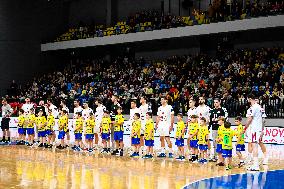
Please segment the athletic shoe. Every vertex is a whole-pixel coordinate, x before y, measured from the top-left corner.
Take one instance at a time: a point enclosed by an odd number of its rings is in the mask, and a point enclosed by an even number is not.
[[[199,161],[198,159],[198,163],[203,164],[204,163],[204,159],[200,159]]]
[[[220,162],[215,165],[217,166],[224,166],[226,165],[222,162]]]
[[[93,149],[89,148],[88,151],[88,152],[92,153],[90,152],[93,152]]]
[[[117,148],[116,150],[112,151],[111,155],[117,155],[119,152]]]
[[[229,164],[226,168],[226,170],[228,170],[232,169],[232,166],[230,165]]]
[[[173,154],[171,153],[169,153],[169,158],[173,158]]]
[[[134,153],[129,156],[131,157],[136,157],[137,156],[137,152],[132,152]],[[139,156],[139,155],[138,154],[138,156]]]
[[[144,159],[148,159],[149,157],[149,155],[147,154],[141,157]]]
[[[215,158],[211,158],[210,157],[209,162],[217,162],[217,159]]]
[[[44,147],[44,145],[45,144],[41,143],[37,146],[40,147]]]
[[[245,163],[243,161],[239,163],[238,166],[239,168],[245,165]]]
[[[203,163],[206,164],[208,163],[207,159],[203,159]]]
[[[176,157],[178,158],[174,158],[177,160],[181,160],[181,156]]]
[[[117,154],[115,155],[119,156],[123,156],[123,150],[119,150]]]
[[[252,167],[248,167],[247,170],[248,171],[260,171],[259,166],[250,166]]]
[[[165,158],[166,156],[166,154],[165,153],[161,153],[156,157],[161,158]]]

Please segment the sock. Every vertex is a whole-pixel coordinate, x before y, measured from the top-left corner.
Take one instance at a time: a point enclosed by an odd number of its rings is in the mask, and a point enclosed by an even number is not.
[[[165,153],[165,148],[163,147],[161,151],[161,153]]]
[[[5,141],[5,137],[4,135],[2,140]]]
[[[255,167],[259,167],[259,162],[258,157],[254,157],[253,160],[253,166]]]
[[[173,152],[171,147],[170,149],[169,147],[169,153],[172,153]]]
[[[10,141],[10,137],[8,137],[8,141]]]

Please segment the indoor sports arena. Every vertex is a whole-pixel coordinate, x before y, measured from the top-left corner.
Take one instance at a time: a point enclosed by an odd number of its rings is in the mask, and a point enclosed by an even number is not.
[[[284,0],[241,1],[237,0],[34,0],[1,0],[0,5],[0,145],[0,188],[22,189],[78,189],[243,189],[284,189],[284,94]]]

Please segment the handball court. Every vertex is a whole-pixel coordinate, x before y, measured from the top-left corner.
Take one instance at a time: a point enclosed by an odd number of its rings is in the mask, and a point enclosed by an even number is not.
[[[236,180],[253,183],[255,187],[250,188],[266,188],[262,186],[274,180],[268,180],[263,176],[265,172],[272,170],[279,170],[284,169],[284,145],[274,145],[266,144],[269,155],[269,165],[261,166],[261,173],[251,173],[254,174],[263,174],[255,181],[243,179],[243,174],[247,173],[245,167],[240,168],[236,167],[236,158],[234,162],[235,167],[231,171],[226,171],[224,167],[216,167],[215,163],[201,164],[194,164],[187,161],[178,161],[174,159],[165,159],[157,158],[151,159],[131,158],[126,155],[123,157],[118,157],[104,154],[104,156],[97,151],[91,154],[83,152],[81,153],[76,153],[70,150],[65,150],[33,148],[22,146],[0,146],[0,188],[64,188],[68,189],[83,188],[108,189],[122,189],[126,188],[141,189],[152,189],[205,188],[215,188],[219,186],[223,188],[236,188],[237,182],[225,176],[223,182],[213,182],[209,180],[209,185],[200,183],[196,184],[195,182],[205,179],[231,175],[239,174]],[[276,179],[282,179],[277,177],[278,173],[275,171]],[[279,188],[276,184],[274,187]]]

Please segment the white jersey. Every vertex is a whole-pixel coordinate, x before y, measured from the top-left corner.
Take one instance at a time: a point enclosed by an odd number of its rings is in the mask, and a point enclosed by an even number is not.
[[[196,109],[197,116],[199,117],[199,124],[200,122],[200,118],[205,117],[207,124],[207,125],[209,124],[210,114],[210,107],[206,105],[202,106],[198,106]]]
[[[193,115],[197,115],[196,107],[192,107],[194,108],[190,108],[187,113],[188,118],[188,122],[192,121],[191,120],[191,116]]]
[[[69,114],[69,108],[66,106],[61,108],[63,109],[61,110],[65,110],[67,113],[68,116]]]
[[[49,109],[52,111],[52,115],[56,118],[58,118],[59,114],[58,109],[55,105],[51,104],[48,108]],[[47,110],[46,112],[48,112]]]
[[[140,115],[140,111],[139,108],[135,107],[137,108],[131,109],[130,110],[130,115],[129,120],[129,124],[132,125],[133,120],[134,122],[134,117],[135,113],[139,113]]]
[[[174,113],[173,109],[171,105],[167,105],[165,106],[160,106],[158,109],[157,116],[159,116],[159,126],[162,122],[163,125],[167,125],[169,128],[171,124],[171,117]]]
[[[147,104],[143,105],[142,104],[139,108],[140,117],[141,121],[141,126],[144,127],[145,127],[146,123],[146,116],[147,112],[151,112],[152,111],[150,106]]]
[[[76,113],[81,112],[82,114],[83,108],[80,106],[76,107],[74,109],[73,115],[73,119],[75,119],[75,115]]]
[[[93,110],[92,109],[88,107],[87,109],[83,109],[82,112],[82,116],[85,121],[89,116],[91,112],[92,114],[93,112]]]
[[[34,107],[34,104],[28,104],[26,103],[22,105],[22,109],[23,109],[25,113],[28,113],[29,110]]]
[[[263,114],[263,110],[259,104],[255,104],[251,106],[247,111],[246,117],[252,117],[252,121],[250,125],[251,126],[249,126],[252,131],[262,131],[262,124]]]
[[[101,121],[103,117],[104,112],[106,109],[107,108],[103,105],[99,106],[96,108],[95,117],[96,124],[100,125]]]

